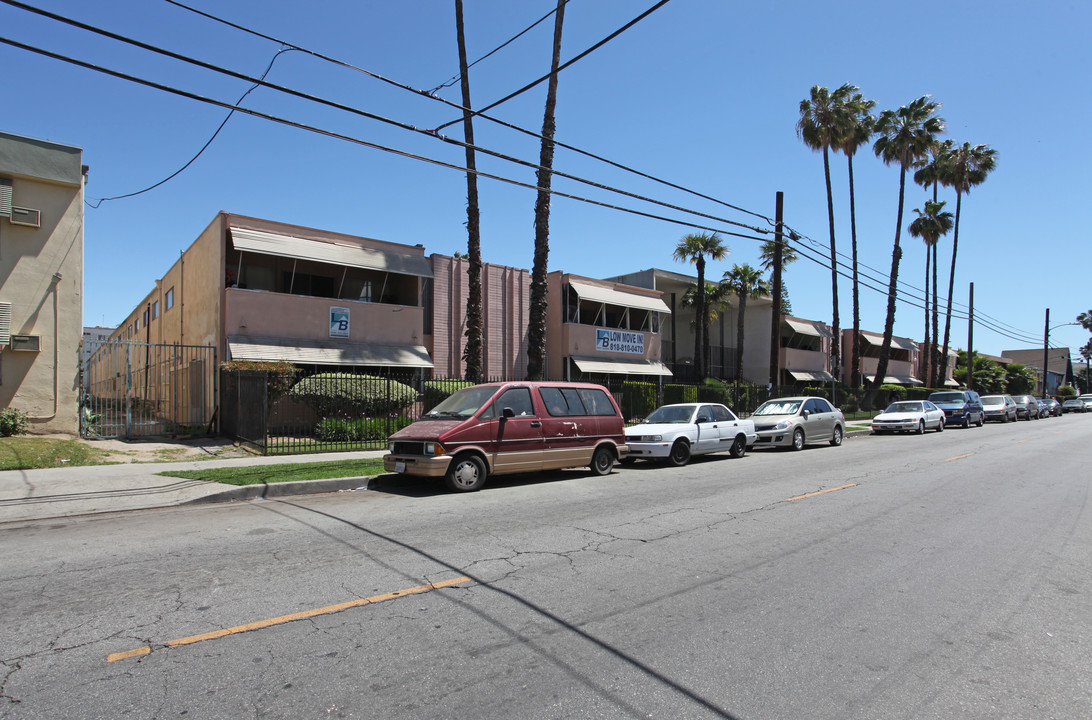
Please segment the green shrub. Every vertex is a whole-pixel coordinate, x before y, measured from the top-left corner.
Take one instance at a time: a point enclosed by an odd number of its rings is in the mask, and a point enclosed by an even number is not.
[[[624,416],[630,419],[643,418],[650,414],[658,406],[658,384],[650,382],[623,382],[622,387],[622,397],[621,408]]]
[[[393,379],[347,373],[319,373],[300,379],[288,392],[289,396],[308,405],[320,416],[325,418],[383,416],[401,411],[417,399],[417,390]]]
[[[698,402],[698,389],[695,385],[672,384],[665,384],[663,388],[664,394],[664,404],[670,404]]]
[[[409,425],[412,421],[407,417],[393,417],[345,419],[336,417],[325,418],[318,423],[314,430],[314,434],[317,439],[327,442],[385,441],[389,438],[388,425],[391,433]]]
[[[1078,396],[1078,392],[1073,386],[1069,385],[1064,385],[1059,387],[1057,391],[1057,395],[1061,397],[1068,398],[1074,398]]]
[[[30,427],[30,422],[26,412],[13,408],[6,408],[0,412],[0,436],[9,437],[27,433]]]
[[[728,406],[733,405],[729,388],[727,384],[719,380],[707,377],[697,389],[698,401],[718,403]],[[744,386],[739,389],[741,393],[745,393],[749,388],[749,386]]]
[[[423,401],[423,410],[426,412],[430,410],[459,390],[463,388],[472,386],[474,383],[468,381],[456,379],[444,379],[442,380],[433,380],[424,382]]]

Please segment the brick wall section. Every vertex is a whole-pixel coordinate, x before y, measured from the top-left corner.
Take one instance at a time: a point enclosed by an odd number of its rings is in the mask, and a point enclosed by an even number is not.
[[[484,325],[483,330],[483,345],[486,377],[520,379],[525,377],[527,364],[526,347],[529,318],[530,272],[526,270],[484,263],[482,276]],[[465,345],[467,287],[469,262],[465,259],[433,254],[430,258],[434,275],[433,298],[434,323],[430,351],[436,376],[461,377],[464,369],[462,356]]]

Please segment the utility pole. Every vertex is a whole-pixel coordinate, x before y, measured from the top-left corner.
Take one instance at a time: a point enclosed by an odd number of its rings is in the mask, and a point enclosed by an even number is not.
[[[775,242],[772,287],[772,296],[773,300],[769,375],[771,388],[780,384],[779,365],[782,282],[783,250],[783,192],[779,190],[776,194],[775,207]]]
[[[1047,378],[1049,358],[1049,350],[1050,310],[1048,307],[1045,314],[1044,339],[1043,374],[1042,397],[1046,397],[1047,393]]]
[[[968,390],[973,390],[973,376],[974,356],[973,345],[974,301],[974,285],[972,281],[969,286],[968,336],[967,363],[967,380],[966,385]],[[948,364],[944,362],[945,368]],[[944,381],[945,377],[940,379]]]

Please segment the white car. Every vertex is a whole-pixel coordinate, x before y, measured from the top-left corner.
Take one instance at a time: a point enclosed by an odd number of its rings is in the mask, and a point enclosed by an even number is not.
[[[752,420],[740,420],[727,406],[711,403],[682,403],[662,406],[649,415],[643,423],[623,429],[629,452],[625,464],[637,459],[666,460],[676,466],[684,466],[695,455],[726,451],[734,458],[742,457],[748,448],[755,443],[757,437]]]
[[[934,429],[938,432],[943,432],[945,424],[945,412],[928,400],[914,400],[912,401],[898,401],[893,403],[882,413],[876,416],[872,421],[872,434],[879,434],[889,432],[915,432],[922,435],[926,429]]]

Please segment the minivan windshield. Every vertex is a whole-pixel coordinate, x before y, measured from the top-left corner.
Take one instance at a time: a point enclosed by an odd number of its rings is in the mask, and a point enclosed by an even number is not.
[[[472,416],[492,398],[499,387],[495,385],[479,385],[461,389],[440,403],[428,413],[419,418],[423,420],[452,419],[465,419]]]
[[[930,396],[930,400],[935,403],[961,403],[965,402],[965,396],[960,392],[949,392],[947,393],[935,393]]]

